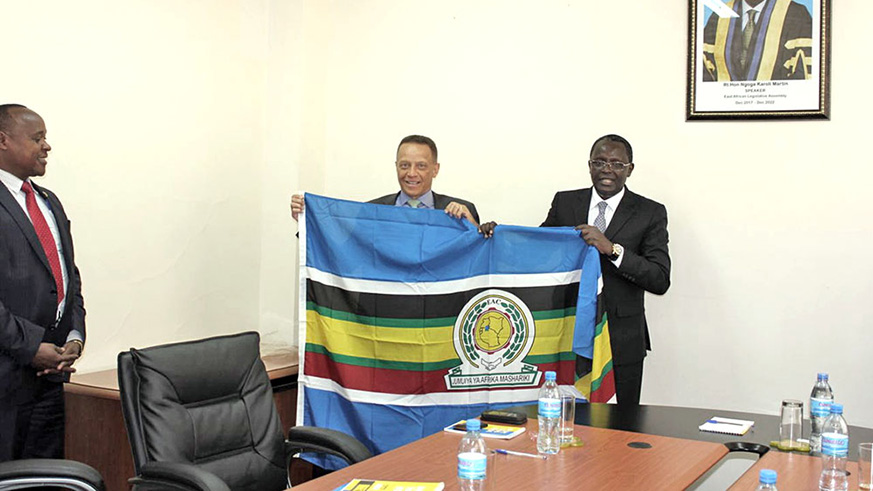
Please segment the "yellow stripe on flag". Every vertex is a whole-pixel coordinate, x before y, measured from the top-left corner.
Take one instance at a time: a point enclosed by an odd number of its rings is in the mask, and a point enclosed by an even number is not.
[[[586,398],[590,400],[592,391],[597,389],[604,376],[607,372],[612,371],[612,364],[611,343],[610,339],[608,321],[606,321],[600,330],[595,335],[593,350],[592,367],[591,371],[576,381],[575,386]],[[592,387],[593,384],[598,386],[598,387]]]
[[[593,351],[592,372],[592,382],[601,379],[608,367],[611,370],[612,360],[611,343],[610,339],[608,322],[605,322],[601,332],[595,338]]]
[[[423,329],[411,328],[390,328],[359,324],[353,322],[324,317],[309,309],[307,313],[307,323],[306,342],[321,345],[336,354],[369,359],[418,363],[439,362],[457,358],[452,339],[453,326],[427,328]]]
[[[418,328],[405,327],[399,328],[374,326],[323,316],[312,310],[307,310],[307,321],[306,342],[326,347],[331,353],[361,358],[414,363],[431,363],[459,358],[454,348],[453,335],[453,326]],[[536,336],[529,355],[547,355],[572,351],[573,333],[575,322],[575,316],[536,321]]]
[[[573,336],[575,325],[575,315],[560,318],[536,321],[536,338],[529,354],[530,355],[548,355],[572,351],[573,340]]]

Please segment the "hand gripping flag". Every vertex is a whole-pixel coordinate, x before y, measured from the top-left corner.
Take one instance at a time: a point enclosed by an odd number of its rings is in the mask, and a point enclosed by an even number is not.
[[[455,219],[438,210],[421,210],[344,201],[307,194],[300,230],[299,369],[298,424],[332,428],[354,435],[377,454],[437,432],[457,420],[477,416],[484,410],[535,403],[545,370],[556,371],[559,384],[572,388],[577,380],[576,356],[606,355],[610,360],[594,360],[591,383],[606,390],[612,363],[605,316],[598,317],[598,295],[601,288],[599,252],[584,243],[573,229],[499,226],[491,239],[484,239],[468,221]],[[586,387],[584,393],[598,394]]]

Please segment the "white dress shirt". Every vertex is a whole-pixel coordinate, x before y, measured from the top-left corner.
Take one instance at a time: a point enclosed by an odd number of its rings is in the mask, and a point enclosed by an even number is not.
[[[751,7],[743,0],[742,7],[742,26],[744,30],[749,20],[749,15],[748,13],[750,10],[755,12],[754,16],[756,25],[757,25],[761,13],[766,2],[766,0],[761,2],[755,7]]]
[[[625,193],[624,186],[620,191],[611,197],[605,200],[599,196],[596,190],[593,187],[589,207],[587,224],[593,225],[597,216],[599,215],[599,202],[607,202],[607,207],[604,214],[607,229],[611,221],[613,216]],[[620,266],[624,253],[622,252],[617,259],[611,262],[617,267]]]

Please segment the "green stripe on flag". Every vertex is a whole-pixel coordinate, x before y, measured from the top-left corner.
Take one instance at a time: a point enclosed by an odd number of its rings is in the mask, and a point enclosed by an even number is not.
[[[547,320],[570,317],[575,317],[576,311],[576,307],[574,306],[563,309],[559,309],[540,311],[535,311],[531,313],[535,321],[543,320]]]
[[[607,323],[606,314],[605,312],[602,317],[595,327],[595,329],[594,338],[595,338],[601,335],[604,327]]]
[[[560,361],[575,361],[576,354],[571,351],[565,352],[551,354],[535,355],[529,355],[524,358],[524,362],[526,363],[538,365],[542,364],[553,363]]]
[[[612,359],[604,366],[599,378],[591,382],[591,391],[592,393],[599,389],[602,383],[604,378],[612,369]]]
[[[338,354],[329,352],[326,348],[321,345],[310,343],[306,343],[306,352],[321,354],[325,355],[335,362],[356,366],[404,371],[423,372],[440,370],[444,370],[458,366],[461,361],[457,358],[437,362],[419,363],[372,359]]]
[[[457,317],[447,317],[423,319],[392,318],[369,316],[363,316],[343,311],[332,309],[318,305],[311,301],[307,301],[307,310],[316,312],[323,317],[365,325],[394,328],[426,328],[449,327],[454,325]],[[576,306],[563,309],[557,309],[532,312],[533,320],[538,321],[575,317]],[[598,329],[603,329],[599,324]]]

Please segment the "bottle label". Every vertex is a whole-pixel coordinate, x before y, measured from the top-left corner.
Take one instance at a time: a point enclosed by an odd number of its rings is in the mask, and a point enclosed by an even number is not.
[[[810,409],[812,417],[826,417],[829,415],[831,406],[834,401],[830,399],[814,398],[810,398]]]
[[[821,440],[821,453],[824,455],[842,458],[847,457],[849,441],[848,435],[836,433],[823,433]]]
[[[546,418],[561,418],[561,400],[557,398],[540,398],[538,402],[538,416]]]
[[[486,455],[476,452],[466,452],[458,454],[458,479],[481,480],[485,479],[486,475],[487,459]]]

